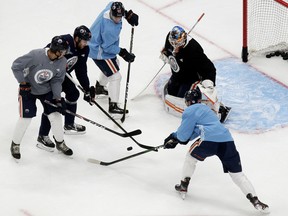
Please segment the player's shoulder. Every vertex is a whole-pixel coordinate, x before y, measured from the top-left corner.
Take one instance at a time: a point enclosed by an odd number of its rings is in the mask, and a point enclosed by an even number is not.
[[[39,49],[34,49],[30,51],[27,55],[32,57],[33,59],[37,60],[37,59],[39,60],[45,58],[46,58],[45,49],[46,48],[37,48]]]
[[[211,111],[211,109],[206,105],[201,103],[197,103],[197,104],[192,105],[186,108],[184,111],[183,115],[199,115],[203,113]]]

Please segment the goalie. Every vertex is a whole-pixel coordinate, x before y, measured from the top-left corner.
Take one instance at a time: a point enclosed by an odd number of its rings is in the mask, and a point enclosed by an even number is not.
[[[164,87],[162,95],[162,98],[164,102],[166,111],[177,116],[181,116],[183,111],[186,106],[183,98],[185,93],[189,90],[199,88],[203,95],[205,96],[202,102],[208,105],[219,117],[221,122],[225,122],[232,108],[225,106],[218,101],[217,95],[217,91],[215,87],[216,73],[216,69],[213,63],[206,55],[200,44],[193,38],[188,41],[187,38],[187,34],[183,28],[179,26],[174,26],[171,31],[167,34],[164,48],[162,49],[160,58],[166,63],[170,65],[172,74],[167,83]]]

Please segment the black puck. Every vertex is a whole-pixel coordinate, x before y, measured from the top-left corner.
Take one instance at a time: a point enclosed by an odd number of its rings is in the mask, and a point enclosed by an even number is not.
[[[131,146],[127,148],[127,151],[131,151],[133,148]]]

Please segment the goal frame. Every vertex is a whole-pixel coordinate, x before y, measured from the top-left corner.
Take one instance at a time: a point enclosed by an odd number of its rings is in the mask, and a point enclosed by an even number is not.
[[[242,47],[242,51],[241,55],[243,63],[244,62],[248,62],[248,54],[249,56],[248,49],[248,1],[251,1],[249,0],[243,0],[243,30]],[[284,0],[273,0],[276,2],[288,8],[288,2],[287,2]]]

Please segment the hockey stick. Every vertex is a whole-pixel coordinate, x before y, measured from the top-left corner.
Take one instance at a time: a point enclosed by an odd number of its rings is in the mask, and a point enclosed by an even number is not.
[[[153,147],[153,149],[149,149],[133,154],[116,160],[108,162],[100,161],[96,159],[89,158],[87,161],[91,163],[99,164],[100,165],[107,166],[123,161],[140,155],[153,151],[159,151],[157,150],[165,145],[159,145],[161,146]]]
[[[94,99],[93,101],[90,101],[94,104],[111,120],[124,132],[127,133],[127,132],[117,121],[102,108]],[[73,79],[70,74],[66,73],[66,76],[81,90],[85,95],[85,90],[76,82],[77,81]],[[146,149],[154,149],[154,147],[142,144],[138,142],[131,136],[129,137],[140,147]]]
[[[114,119],[113,118],[113,117],[106,112],[96,101],[92,101],[92,103],[96,105],[100,110],[114,122],[123,132],[127,133],[127,131]],[[137,141],[131,136],[129,137],[140,147],[146,149],[150,149],[154,150],[154,147],[142,144]]]
[[[90,123],[110,132],[122,137],[128,137],[138,135],[142,133],[141,130],[137,130],[125,133],[120,133],[118,132],[108,128],[102,125],[87,118],[76,113],[69,111],[71,110],[66,109],[65,112],[69,114],[79,118]],[[47,100],[43,101],[53,107],[58,107],[58,106],[54,104]]]
[[[191,32],[200,21],[203,17],[205,14],[206,13],[202,13],[202,14],[198,19],[194,25],[192,27],[187,34],[188,36]]]
[[[166,64],[166,62],[164,62],[164,63],[156,74],[146,86],[144,89],[133,98],[131,99],[133,100],[140,96],[148,87],[156,77],[161,71],[164,67]]]
[[[122,117],[121,120],[122,124],[125,120],[126,110],[128,95],[129,84],[130,74],[131,63],[129,60],[128,65],[127,77],[126,84],[125,96],[124,107],[124,112]],[[132,52],[133,43],[134,33],[134,26],[132,26],[131,31],[130,48],[129,53],[130,51],[130,55]]]

